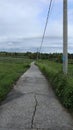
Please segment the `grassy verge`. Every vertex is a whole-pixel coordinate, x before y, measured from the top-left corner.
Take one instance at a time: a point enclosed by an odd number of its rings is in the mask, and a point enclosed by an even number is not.
[[[54,90],[56,94],[59,98],[62,104],[67,108],[72,110],[73,112],[73,65],[70,65],[69,68],[69,74],[67,76],[62,73],[62,64],[57,63],[53,62],[50,62],[46,60],[44,60],[46,61],[42,60],[38,62],[37,63],[37,64],[41,70],[46,76],[52,85]]]
[[[31,60],[30,62],[30,60],[26,60],[22,58],[13,58],[7,57],[9,58],[4,58],[0,57],[0,103],[3,99],[4,101],[4,99],[10,91],[12,89],[13,85],[16,81],[21,75],[21,74],[27,70],[27,68],[29,68]]]

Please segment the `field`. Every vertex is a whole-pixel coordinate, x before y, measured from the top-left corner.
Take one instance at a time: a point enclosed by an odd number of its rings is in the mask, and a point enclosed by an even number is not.
[[[50,82],[56,94],[59,98],[62,104],[67,108],[73,111],[73,64],[69,64],[68,73],[68,75],[67,76],[63,74],[62,69],[62,65],[61,63],[57,63],[53,61],[43,60],[39,60],[36,64],[38,65],[40,69],[46,76]],[[27,59],[24,57],[20,57],[22,56],[18,57],[17,55],[17,58],[9,56],[0,56],[0,102],[5,99],[5,98],[10,91],[13,87],[13,86],[19,77],[29,68],[30,64],[32,61],[33,60]]]
[[[28,60],[23,58],[19,58],[5,57],[0,57],[0,102],[6,97],[9,92],[13,87],[14,84],[20,76],[21,75],[23,75],[21,74],[27,70],[27,68],[29,68],[31,61],[32,60]]]
[[[57,63],[52,61],[45,60],[41,60],[37,62],[37,64],[41,70],[46,76],[50,82],[56,94],[60,100],[63,105],[67,108],[73,111],[73,65],[69,64],[68,73],[68,75],[64,75],[62,71],[62,65],[61,63]]]

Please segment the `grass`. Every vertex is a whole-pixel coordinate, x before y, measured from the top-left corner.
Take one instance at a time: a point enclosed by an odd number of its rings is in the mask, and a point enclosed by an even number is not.
[[[31,62],[31,60],[29,60],[22,58],[13,58],[9,57],[3,58],[5,57],[0,57],[0,102],[5,99],[5,98],[10,91],[13,87],[13,85],[22,74],[24,72],[27,70],[27,67],[28,69]]]
[[[70,110],[72,110],[73,112],[73,65],[70,64],[69,67],[69,71],[68,75],[64,75],[62,71],[62,64],[58,63],[51,61],[53,62],[46,60],[41,60],[37,62],[37,64],[41,70],[46,76],[50,82],[56,94],[59,98],[61,102],[64,106]]]

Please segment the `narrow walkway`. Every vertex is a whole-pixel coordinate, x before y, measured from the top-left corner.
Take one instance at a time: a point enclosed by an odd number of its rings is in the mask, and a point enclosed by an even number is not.
[[[73,130],[73,120],[68,112],[64,109],[56,98],[50,86],[45,78],[39,70],[34,64],[32,64],[30,69],[24,74],[22,76],[17,83],[12,91],[8,96],[6,100],[4,101],[0,107],[0,130],[38,130]]]

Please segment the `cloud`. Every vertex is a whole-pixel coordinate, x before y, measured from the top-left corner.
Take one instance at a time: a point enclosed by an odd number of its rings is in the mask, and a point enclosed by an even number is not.
[[[20,36],[21,35],[23,36],[24,34],[24,37],[35,35],[37,35],[37,33],[39,30],[39,22],[38,18],[37,18],[39,14],[41,11],[40,7],[36,4],[37,3],[32,1],[34,0],[31,0],[31,2],[27,0],[27,2],[22,0],[21,1],[20,3],[20,0],[16,1],[18,0],[14,1],[14,0],[7,1],[9,0],[2,0],[4,1],[0,1],[1,8],[0,9],[0,28],[1,32],[0,30],[0,35],[9,36],[16,35]]]
[[[35,0],[28,1],[30,0],[25,1],[23,0],[19,1],[21,0],[4,0],[0,1],[1,8],[0,9],[0,31],[1,29],[0,35],[4,36],[8,35],[6,36],[10,35],[8,36],[13,35],[23,35],[24,33],[25,37],[28,36],[28,37],[34,35],[39,35],[41,29],[40,28],[41,21],[39,19],[39,15],[43,13],[42,12],[44,8],[43,9],[44,5],[43,6],[44,2],[46,3],[47,1],[45,2],[44,0],[34,1]]]
[[[7,38],[24,37],[32,37],[41,36],[43,35],[44,25],[45,27],[45,22],[49,5],[50,0],[4,0],[0,1],[0,40],[1,38],[5,39],[7,36]],[[46,35],[61,36],[62,36],[63,28],[63,0],[57,0],[53,1],[52,9],[50,14],[50,18],[49,19],[47,28]],[[72,32],[73,25],[73,16],[72,18],[73,12],[73,5],[72,7],[73,0],[68,0],[69,6],[68,17],[69,15],[69,35],[71,35],[72,37],[73,31]]]

